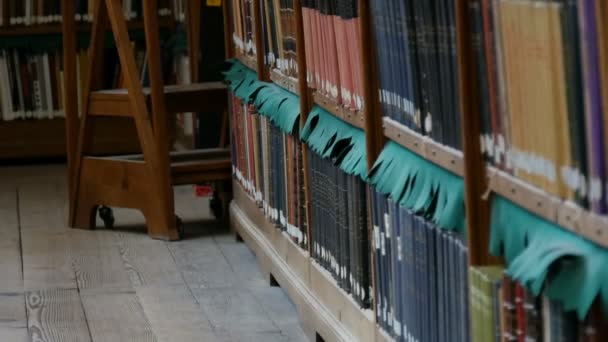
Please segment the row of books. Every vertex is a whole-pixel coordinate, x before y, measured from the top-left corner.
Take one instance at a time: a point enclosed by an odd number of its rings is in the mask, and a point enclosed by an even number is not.
[[[277,69],[285,75],[297,78],[296,32],[294,4],[293,0],[264,0],[259,2],[263,20],[262,26],[264,34],[265,59],[266,65],[272,69]]]
[[[237,55],[255,55],[256,49],[254,30],[254,23],[253,18],[254,8],[252,0],[237,0],[232,2],[233,22],[232,38],[236,49]]]
[[[367,192],[365,184],[359,177],[347,174],[334,164],[333,160],[320,157],[314,152],[310,150],[309,165],[310,183],[312,239],[312,257],[321,265],[332,274],[338,285],[344,290],[363,308],[368,308],[371,304],[370,252],[367,225],[368,216],[367,205]]]
[[[360,111],[363,107],[363,80],[361,70],[361,42],[359,12],[357,0],[302,0],[302,8],[308,84],[319,93],[354,111]]]
[[[7,25],[22,25],[27,26],[61,22],[61,0],[0,0],[0,26]],[[164,16],[173,15],[175,20],[183,22],[185,18],[185,6],[186,0],[158,0],[158,7],[159,15]],[[75,0],[75,20],[81,22],[92,22],[93,18],[94,4],[94,0]],[[121,5],[126,19],[141,19],[143,10],[142,7],[142,0],[124,0]]]
[[[2,50],[0,54],[0,111],[2,120],[9,120],[29,118],[51,118],[63,116],[63,97],[64,87],[61,55],[56,52],[30,54],[17,50]]]
[[[19,119],[50,119],[64,116],[63,109],[64,79],[62,50],[52,49],[45,51],[33,51],[29,49],[9,49],[0,51],[0,119],[4,121]],[[102,89],[126,88],[124,76],[121,70],[118,56],[115,49],[109,48],[104,50],[104,62],[108,71],[104,76],[102,83]],[[182,58],[176,56],[169,59],[164,58],[165,80],[166,84],[183,83],[188,83],[189,79],[183,76],[189,73],[187,62]],[[81,49],[77,53],[76,63],[78,102],[78,107],[82,113],[83,88],[86,83],[86,75],[90,64],[88,50]],[[133,42],[141,82],[145,87],[149,81],[147,67],[147,53],[144,47],[139,43]]]
[[[304,172],[302,161],[302,146],[297,137],[283,133],[264,116],[258,115],[256,109],[253,105],[244,103],[232,94],[230,102],[232,121],[232,151],[234,174],[243,187],[263,210],[266,216],[278,227],[287,233],[295,243],[299,244],[303,248],[307,248],[308,241],[304,189]]]
[[[455,0],[438,0],[418,1],[372,0],[370,4],[372,13],[375,38],[380,102],[383,114],[415,130],[431,137],[436,141],[460,150],[461,144],[458,75],[456,52],[455,17]]]
[[[375,301],[378,324],[394,337],[396,341],[457,341],[470,342],[468,299],[469,288],[467,274],[468,265],[466,244],[458,234],[439,228],[423,217],[419,216],[383,195],[372,190],[373,226],[373,243],[376,291]]]
[[[606,143],[608,139],[608,56],[608,3],[600,0],[521,1],[517,0],[471,0],[470,13],[478,76],[482,134],[482,151],[489,162],[542,189],[565,200],[572,200],[598,213],[607,213],[607,168]]]
[[[472,342],[542,341],[553,342],[568,342],[572,341],[585,342],[605,341],[608,337],[608,330],[598,311],[591,310],[589,315],[583,322],[579,322],[575,311],[566,311],[562,303],[551,300],[545,296],[539,297],[534,296],[530,291],[508,277],[501,266],[470,267],[470,306],[472,321]]]

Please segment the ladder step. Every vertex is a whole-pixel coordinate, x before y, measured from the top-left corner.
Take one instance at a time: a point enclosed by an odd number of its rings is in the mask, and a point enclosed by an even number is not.
[[[220,82],[205,82],[183,85],[169,85],[164,87],[165,100],[168,113],[197,112],[223,112],[227,103],[227,89],[226,85]],[[90,93],[90,99],[89,114],[100,116],[132,116],[132,112],[128,94],[128,89],[115,89],[95,91]],[[147,102],[150,98],[150,88],[142,88]]]

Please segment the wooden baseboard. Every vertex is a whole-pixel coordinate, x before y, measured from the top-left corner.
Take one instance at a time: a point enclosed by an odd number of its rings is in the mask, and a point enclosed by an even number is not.
[[[317,333],[326,341],[355,341],[370,342],[377,341],[388,342],[393,340],[376,325],[373,310],[362,310],[351,296],[341,289],[330,274],[289,238],[287,234],[274,227],[266,218],[255,202],[238,183],[234,182],[234,199],[230,206],[231,226],[256,255],[262,270],[268,277],[273,276],[291,299],[296,306],[306,333],[313,341]]]

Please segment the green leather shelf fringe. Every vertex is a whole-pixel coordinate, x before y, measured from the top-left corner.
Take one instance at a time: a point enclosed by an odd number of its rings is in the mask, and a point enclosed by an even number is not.
[[[507,271],[510,276],[528,288],[536,295],[540,294],[544,288],[545,295],[552,299],[562,301],[566,310],[575,310],[581,320],[585,318],[594,300],[600,295],[604,310],[608,313],[608,250],[599,246],[536,215],[495,194],[492,201],[490,252],[497,256],[504,256],[508,265]]]
[[[273,83],[259,81],[255,72],[236,60],[229,60],[227,70],[223,72],[228,87],[232,93],[244,102],[253,104],[256,108],[258,113],[266,117],[285,134],[293,134],[299,121],[300,111],[300,101],[298,96],[280,87]]]
[[[301,140],[305,142],[312,151],[324,158],[331,158],[341,170],[348,174],[357,176],[366,182],[367,178],[367,164],[365,135],[364,131],[334,116],[318,106],[314,106],[309,114],[307,121],[300,133]]]
[[[400,205],[424,216],[443,229],[454,230],[465,236],[464,183],[462,178],[439,166],[425,159],[392,141],[386,144],[370,172],[369,181],[378,192],[388,195],[393,201],[398,201]]]

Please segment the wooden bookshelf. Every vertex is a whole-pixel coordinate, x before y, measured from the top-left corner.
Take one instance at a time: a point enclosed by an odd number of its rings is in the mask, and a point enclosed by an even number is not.
[[[361,112],[351,112],[329,98],[311,90],[307,84],[303,37],[297,35],[299,77],[297,81],[267,70],[260,72],[260,61],[264,58],[261,44],[257,45],[257,58],[240,57],[241,62],[257,72],[260,80],[267,81],[266,74],[273,83],[291,91],[299,87],[300,91],[295,93],[311,99],[302,99],[300,107],[304,123],[313,103],[346,122],[365,131],[368,163],[370,169],[386,142],[394,141],[424,159],[462,178],[464,182],[469,265],[473,266],[502,264],[503,261],[489,254],[491,193],[499,194],[534,214],[600,246],[608,248],[608,216],[596,215],[574,203],[554,196],[486,163],[481,152],[479,104],[475,60],[471,38],[471,25],[467,1],[456,1],[457,64],[461,119],[462,150],[457,150],[439,143],[388,117],[383,117],[379,100],[374,38],[370,31],[371,24],[369,0],[359,0],[361,31],[362,64],[364,107]],[[235,182],[235,198],[231,211],[234,227],[256,254],[265,271],[288,274],[278,278],[300,310],[309,313],[301,305],[314,309],[315,313],[325,318],[329,312],[335,325],[328,327],[326,323],[314,322],[313,327],[328,340],[344,340],[334,329],[346,331],[354,340],[369,341],[392,341],[391,337],[374,323],[370,328],[373,336],[360,332],[356,324],[341,322],[345,314],[339,310],[345,306],[344,293],[329,276],[325,279],[318,274],[321,270],[308,253],[301,252],[289,239],[265,219],[264,215],[239,184]],[[292,294],[292,286],[302,286],[316,297],[319,305],[302,304],[302,294]],[[365,316],[367,311],[356,308],[357,315]],[[303,321],[309,323],[312,319],[304,314]],[[366,327],[369,322],[362,320],[357,323]],[[370,272],[375,272],[372,258]],[[300,34],[302,25],[300,21],[297,28]],[[296,12],[301,4],[296,0]],[[307,233],[317,228],[312,225]],[[322,286],[322,291],[314,291]],[[296,248],[300,254],[292,251]]]
[[[62,157],[66,157],[66,127],[64,118],[54,118],[56,119],[0,121],[0,159],[10,159],[25,158],[30,159]],[[132,123],[119,121],[115,119],[103,119],[99,129],[96,135],[106,137],[94,143],[93,148],[94,153],[104,155],[139,152],[140,148],[136,138],[136,133]],[[10,25],[0,26],[0,38],[14,38],[32,36],[44,36],[51,35],[60,37],[62,30],[62,23],[50,23],[48,24],[37,24],[28,26],[22,25]],[[92,23],[81,22],[76,25],[76,32],[90,32]],[[172,17],[161,18],[161,27],[170,28],[175,24]],[[143,21],[132,21],[128,25],[130,30],[143,30]]]

